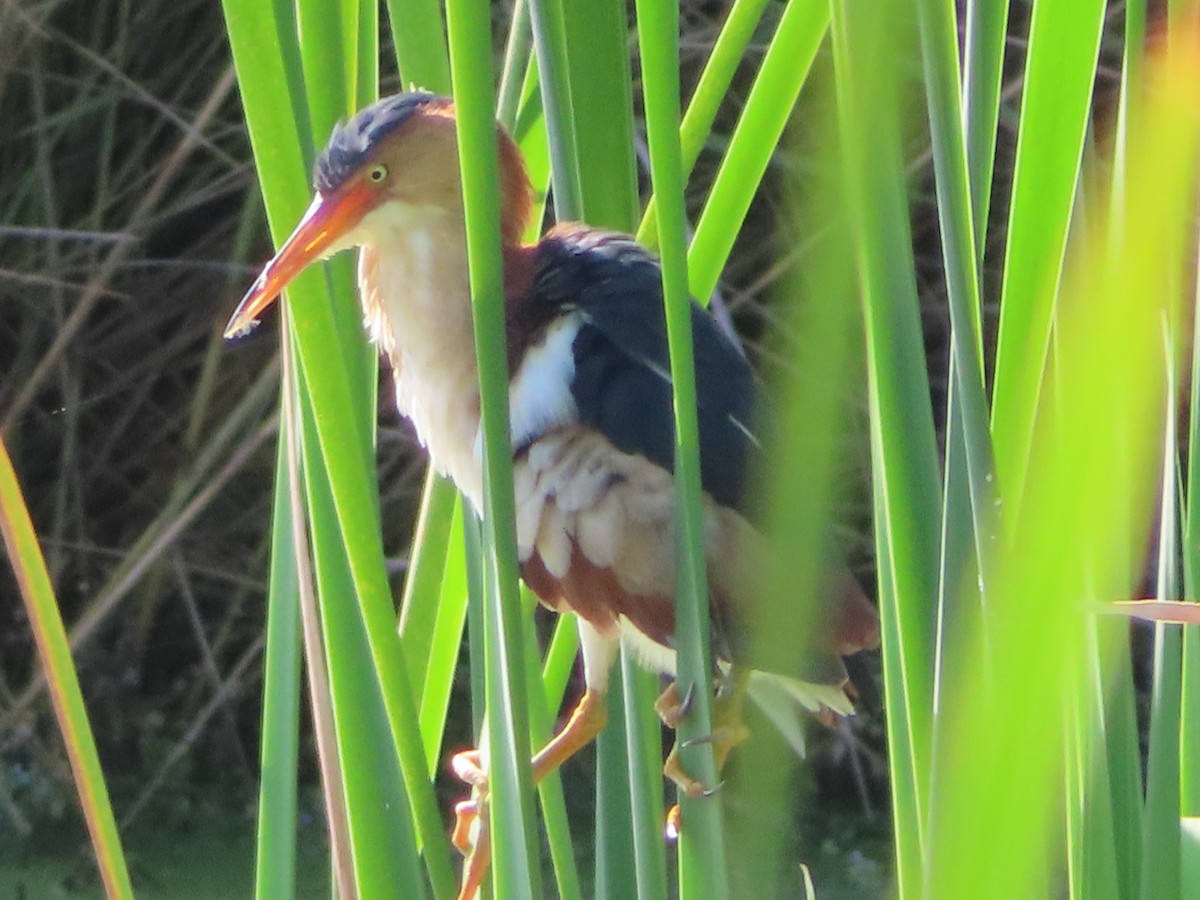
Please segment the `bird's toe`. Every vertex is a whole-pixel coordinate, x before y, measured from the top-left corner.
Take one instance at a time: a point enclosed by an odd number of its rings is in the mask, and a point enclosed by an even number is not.
[[[671,682],[668,686],[655,701],[654,708],[661,721],[669,728],[676,730],[688,712],[692,704],[695,685],[690,685],[686,693],[681,696],[676,682]]]
[[[457,778],[465,783],[481,790],[486,790],[488,782],[488,777],[484,768],[479,750],[475,749],[461,752],[451,757],[450,764],[452,770]]]

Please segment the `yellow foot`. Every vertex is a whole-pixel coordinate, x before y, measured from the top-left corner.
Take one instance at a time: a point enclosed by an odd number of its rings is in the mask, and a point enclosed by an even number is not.
[[[458,900],[473,900],[482,886],[490,865],[491,851],[490,839],[489,806],[486,798],[480,802],[473,799],[459,803],[455,806],[456,822],[451,838],[453,843],[465,856]]]
[[[471,900],[483,884],[491,860],[488,777],[478,749],[457,753],[451,759],[451,767],[457,777],[471,787],[471,798],[455,805],[456,821],[451,837],[453,845],[466,856],[458,900]],[[604,693],[587,689],[564,727],[531,761],[534,784],[538,783],[561,766],[572,755],[592,740],[605,724],[606,710]]]
[[[478,749],[457,754],[451,758],[451,767],[457,777],[471,786],[471,798],[455,805],[456,822],[451,835],[451,842],[465,857],[458,900],[472,900],[481,888],[489,867],[491,858],[488,783]]]
[[[655,711],[664,725],[675,731],[691,707],[694,687],[689,687],[688,693],[681,698],[676,682],[671,682],[668,686],[656,700],[654,706]]]
[[[750,736],[742,717],[747,682],[744,677],[734,677],[731,690],[716,696],[713,711],[713,730],[709,735],[686,742],[676,742],[664,765],[664,776],[671,780],[688,797],[695,799],[712,795],[720,789],[721,784],[710,787],[691,777],[684,769],[679,759],[679,748],[701,743],[713,743],[718,774],[722,769],[731,751]],[[676,684],[672,683],[656,701],[655,708],[659,716],[668,727],[676,728],[691,707],[692,687],[681,699]],[[673,810],[675,827],[679,821],[677,812]],[[668,820],[668,831],[672,824]]]
[[[485,791],[488,783],[487,776],[483,768],[480,752],[478,749],[460,752],[451,757],[451,768],[457,778],[472,787]]]
[[[685,772],[683,764],[679,762],[679,747],[693,744],[712,742],[716,745],[716,769],[720,773],[722,763],[730,750],[745,740],[745,736],[733,740],[727,749],[722,750],[720,742],[725,739],[715,732],[708,737],[695,740],[686,740],[682,743],[676,742],[662,767],[662,774],[673,781],[674,785],[694,800],[703,797],[711,797],[721,789],[722,782],[710,787]]]

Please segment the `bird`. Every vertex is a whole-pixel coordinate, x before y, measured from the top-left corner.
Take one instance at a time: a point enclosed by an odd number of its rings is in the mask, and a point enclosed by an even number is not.
[[[518,147],[497,123],[502,260],[517,542],[521,576],[545,607],[577,617],[584,677],[584,692],[561,728],[531,761],[535,781],[556,770],[605,726],[608,676],[622,642],[648,668],[674,679],[676,502],[672,394],[659,259],[629,236],[570,222],[557,224],[532,243],[523,243],[535,196]],[[436,470],[450,478],[478,513],[484,511],[480,406],[454,104],[448,97],[416,90],[382,98],[337,126],[313,167],[313,201],[289,238],[265,266],[228,322],[227,339],[245,334],[298,273],[316,260],[358,247],[357,281],[365,328],[393,370],[397,410],[410,419]],[[760,392],[746,357],[706,309],[692,301],[690,316],[696,372],[703,524],[717,682],[727,687],[728,702],[717,750],[720,760],[746,735],[737,710],[748,694],[778,723],[781,703],[835,716],[853,713],[852,690],[841,657],[879,646],[879,616],[845,566],[831,567],[820,626],[801,679],[754,672],[734,677],[739,641],[738,621],[752,605],[752,573],[768,546],[750,508],[749,474],[763,451],[755,429]],[[461,897],[471,897],[488,865],[486,828],[469,828],[483,820],[487,775],[477,753],[455,756],[454,770],[477,789],[462,805],[454,842],[467,854]],[[688,712],[690,694],[681,695],[672,681],[655,708],[672,727]],[[673,750],[663,770],[690,797],[710,790],[685,772]]]

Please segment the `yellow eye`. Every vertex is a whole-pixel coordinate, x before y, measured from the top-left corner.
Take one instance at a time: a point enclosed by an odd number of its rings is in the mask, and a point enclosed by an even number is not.
[[[383,182],[387,176],[387,168],[383,165],[376,165],[369,170],[368,175],[368,179],[373,183],[379,184]]]

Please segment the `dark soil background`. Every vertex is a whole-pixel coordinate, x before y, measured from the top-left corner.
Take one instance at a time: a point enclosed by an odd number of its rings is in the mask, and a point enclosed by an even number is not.
[[[0,5],[0,299],[0,428],[17,467],[57,588],[118,815],[128,832],[138,890],[169,897],[175,836],[201,859],[234,847],[246,892],[257,788],[260,669],[278,365],[273,331],[229,349],[219,329],[270,249],[219,5],[209,0],[145,3],[12,0]],[[12,579],[0,573],[0,896],[41,896],[39,883],[66,892],[87,888],[92,875],[71,777],[39,675],[28,622]],[[819,734],[798,788],[808,812],[793,828],[799,856],[813,860],[825,896],[875,896],[887,882],[889,823],[878,660],[867,657],[855,665],[866,711],[851,724]],[[808,173],[803,98],[789,151],[777,154],[715,298],[765,373],[793,361],[760,351],[760,341],[772,328],[771,287],[818,248],[801,242],[781,201],[785,180]],[[947,330],[930,156],[920,117],[914,115],[910,147],[913,223],[936,408],[943,407]],[[380,406],[379,475],[387,550],[398,594],[425,462],[407,424],[397,418],[386,382]],[[858,380],[845,386],[849,422],[840,535],[865,584],[872,584],[864,387]],[[992,221],[1005,217],[1028,4],[1014,0]],[[698,213],[778,13],[771,8],[759,42],[749,53],[691,183],[690,208]],[[684,92],[694,82],[719,30],[725,3],[684,3]],[[312,860],[324,852],[312,741],[304,745],[300,787]],[[998,225],[988,234],[987,296],[997,297],[1004,235]],[[1104,59],[1119,59],[1123,8],[1115,3],[1104,45]],[[571,774],[585,812],[592,783],[586,758]],[[1104,68],[1097,106],[1111,109],[1116,89],[1115,70]],[[70,864],[44,871],[39,860],[66,847]],[[398,88],[386,46],[384,93]],[[505,34],[508,11],[498,2],[496,34]],[[816,78],[829,77],[829,55],[822,53]],[[453,726],[466,743],[468,721]]]

